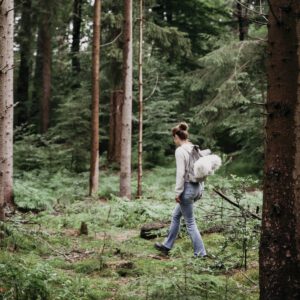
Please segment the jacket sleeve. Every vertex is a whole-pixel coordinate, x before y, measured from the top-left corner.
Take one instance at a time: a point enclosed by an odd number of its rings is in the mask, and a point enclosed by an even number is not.
[[[178,196],[182,193],[184,189],[184,185],[185,165],[185,158],[183,152],[180,150],[182,149],[177,148],[175,152],[176,164],[176,183],[175,192],[176,196]]]

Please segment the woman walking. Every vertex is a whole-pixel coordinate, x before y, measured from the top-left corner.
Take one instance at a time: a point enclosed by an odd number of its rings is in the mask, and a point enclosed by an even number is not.
[[[188,140],[188,126],[184,121],[172,129],[173,140],[177,147],[175,152],[176,164],[176,176],[175,199],[177,203],[173,212],[171,225],[170,226],[168,235],[163,243],[155,243],[155,248],[167,255],[172,248],[177,237],[180,227],[180,220],[183,215],[187,229],[187,230],[193,244],[194,252],[194,257],[205,257],[207,256],[203,241],[197,226],[194,215],[194,201],[202,197],[203,187],[203,183],[199,182],[189,182],[187,178],[187,166],[189,158],[189,152],[191,152],[193,148],[193,144]]]

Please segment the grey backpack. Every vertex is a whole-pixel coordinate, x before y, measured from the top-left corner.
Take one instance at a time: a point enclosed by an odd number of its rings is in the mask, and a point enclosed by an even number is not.
[[[189,152],[186,150],[189,156],[189,157],[188,161],[186,165],[185,176],[185,180],[189,181],[190,182],[203,182],[204,180],[204,178],[197,178],[194,173],[194,165],[195,163],[199,158],[204,156],[203,154],[202,156],[200,149],[198,145],[193,145],[192,151],[190,152]]]

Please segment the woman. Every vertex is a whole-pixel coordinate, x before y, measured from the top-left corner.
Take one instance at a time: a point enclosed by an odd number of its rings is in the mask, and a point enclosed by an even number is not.
[[[170,226],[168,235],[163,243],[155,243],[155,248],[167,255],[170,250],[171,250],[177,237],[180,227],[180,220],[183,215],[187,229],[193,244],[194,250],[194,257],[205,257],[207,256],[203,241],[199,231],[194,217],[193,208],[194,201],[198,199],[202,196],[202,184],[198,182],[196,183],[187,181],[186,167],[189,156],[188,152],[192,151],[193,144],[188,139],[188,126],[184,121],[172,129],[173,140],[177,147],[175,152],[176,164],[176,175],[175,200],[177,203],[172,216],[172,221]]]

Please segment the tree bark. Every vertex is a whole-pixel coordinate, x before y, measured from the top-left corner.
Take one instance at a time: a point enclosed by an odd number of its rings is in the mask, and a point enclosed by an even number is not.
[[[124,85],[124,100],[122,110],[122,130],[121,153],[121,161],[120,184],[120,197],[126,197],[131,200],[131,146],[132,124],[132,0],[124,0],[124,30],[123,28],[124,36],[123,61]]]
[[[29,116],[32,123],[36,124],[37,128],[40,128],[41,112],[40,113],[41,108],[42,88],[43,84],[42,75],[43,66],[42,51],[41,27],[41,26],[39,21],[36,45],[36,53],[34,67],[34,79],[33,86],[32,99],[31,104],[29,110]]]
[[[71,50],[72,52],[71,56],[72,58],[72,67],[74,75],[77,75],[80,71],[80,62],[79,58],[80,44],[81,31],[82,13],[82,0],[74,0],[73,7],[73,37]]]
[[[13,62],[14,56],[13,47],[14,25],[14,2],[11,0],[5,0],[0,5],[0,220],[4,220],[4,208],[6,204],[13,204]]]
[[[300,60],[300,22],[299,18],[300,8],[300,1],[270,0],[271,9],[269,15],[268,48],[268,57],[267,70],[268,82],[266,134],[265,149],[263,208],[262,229],[259,254],[260,270],[260,299],[300,299],[300,158],[300,84],[299,70]]]
[[[23,123],[28,122],[29,117],[28,113],[29,95],[29,88],[30,76],[32,64],[31,58],[32,52],[32,15],[31,11],[32,7],[32,0],[24,0],[22,4],[22,12],[20,24],[20,32],[18,36],[20,48],[20,64],[18,74],[18,78],[16,92],[16,100],[18,101],[18,105],[15,110],[15,114],[16,118],[15,122],[18,126]]]
[[[111,162],[115,162],[119,164],[120,164],[121,151],[120,150],[121,139],[122,117],[123,94],[123,90],[116,90],[112,92],[110,102],[110,127],[109,138],[108,161]]]
[[[143,142],[143,0],[140,0],[140,9],[139,32],[139,124],[138,135],[139,133],[138,142],[138,173],[137,194],[137,198],[141,198],[142,194],[142,181],[143,173],[142,164]]]
[[[249,27],[248,20],[248,11],[246,7],[251,4],[249,2],[248,0],[245,4],[245,6],[242,6],[241,1],[243,0],[240,0],[240,2],[237,2],[236,5],[236,13],[238,20],[239,38],[240,41],[244,41],[248,33],[248,25]]]
[[[99,99],[100,91],[99,80],[100,76],[99,72],[100,66],[100,32],[101,10],[101,0],[95,0],[94,9],[93,34],[92,73],[92,123],[91,125],[92,129],[91,150],[90,173],[90,184],[89,195],[91,196],[97,193],[98,189],[99,173]]]
[[[50,20],[50,11],[44,11],[42,17],[40,31],[40,43],[42,59],[42,86],[41,109],[41,132],[44,133],[48,130],[49,126],[50,114],[50,109],[51,87],[51,58],[52,54],[51,45]],[[45,5],[45,10],[47,9],[47,5]]]

